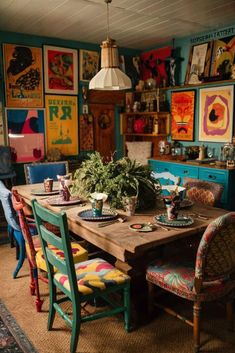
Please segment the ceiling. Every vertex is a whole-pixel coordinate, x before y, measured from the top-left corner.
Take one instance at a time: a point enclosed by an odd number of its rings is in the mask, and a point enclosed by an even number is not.
[[[235,6],[235,0],[113,0],[109,6],[110,30],[110,37],[116,39],[118,46],[143,50],[149,48],[157,46],[174,38],[192,36],[198,33],[207,32],[234,24]],[[0,0],[0,30],[31,34],[99,44],[106,38],[107,28],[106,3],[102,0]]]

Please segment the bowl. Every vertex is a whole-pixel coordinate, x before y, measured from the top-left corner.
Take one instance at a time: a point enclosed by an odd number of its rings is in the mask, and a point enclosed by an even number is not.
[[[175,185],[162,185],[161,188],[162,189],[161,194],[164,196],[170,196],[173,191],[177,191],[179,194],[182,200],[183,198],[184,200],[186,193],[186,188],[181,186]]]

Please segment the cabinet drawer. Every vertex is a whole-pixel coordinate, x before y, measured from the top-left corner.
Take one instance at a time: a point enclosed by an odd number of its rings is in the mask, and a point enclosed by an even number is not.
[[[152,170],[159,173],[166,172],[172,172],[172,167],[171,163],[164,162],[160,162],[155,160],[149,160],[149,164]]]
[[[216,170],[204,168],[200,168],[199,173],[199,179],[201,179],[207,181],[215,182],[220,183],[227,183],[228,175],[227,171],[223,170]]]
[[[198,167],[189,166],[185,165],[176,165],[176,164],[173,166],[174,174],[180,177],[180,184],[183,184],[183,178],[185,177],[198,178]]]

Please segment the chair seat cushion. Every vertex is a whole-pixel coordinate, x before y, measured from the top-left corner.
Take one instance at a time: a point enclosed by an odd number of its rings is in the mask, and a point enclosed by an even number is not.
[[[195,263],[188,260],[183,262],[179,258],[179,261],[161,260],[159,259],[152,264],[148,266],[146,273],[146,279],[151,282],[163,288],[184,298],[191,300],[199,300],[208,301],[213,300],[222,296],[229,292],[234,284],[232,281],[227,281],[227,278],[222,278],[219,280],[207,282],[203,282],[203,287],[200,294],[197,294],[194,289],[195,270],[194,267]]]
[[[111,287],[119,284],[123,284],[128,281],[130,281],[130,277],[126,275],[104,260],[99,258],[95,258],[84,262],[75,264],[75,268],[77,279],[77,283],[79,292],[83,295],[88,295],[93,293],[96,291],[101,291]],[[59,283],[66,289],[70,291],[70,287],[69,283],[68,276],[61,273],[57,272],[53,278]]]
[[[86,261],[88,258],[88,254],[87,250],[82,247],[82,246],[78,244],[73,242],[71,244],[74,263]],[[45,260],[43,252],[41,248],[37,247],[35,247],[35,251],[37,249],[36,255],[36,259],[37,267],[41,269],[42,270],[47,272],[47,269]],[[57,248],[50,245],[49,247],[53,250],[59,258],[64,258],[64,253],[60,250]],[[28,249],[29,244],[26,244],[26,248],[27,254],[30,254],[29,247]],[[33,239],[35,238],[35,242],[36,244],[39,239],[37,239],[34,236]]]

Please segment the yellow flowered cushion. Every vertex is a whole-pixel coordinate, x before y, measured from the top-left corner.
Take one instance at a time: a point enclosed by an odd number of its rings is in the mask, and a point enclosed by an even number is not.
[[[93,291],[102,290],[109,288],[118,284],[122,284],[130,280],[130,276],[126,275],[104,260],[99,258],[94,259],[75,264],[75,270],[76,272],[78,289],[81,294],[86,295],[93,293]],[[70,291],[70,287],[67,275],[57,272],[54,277],[54,279]]]
[[[88,259],[88,252],[80,245],[76,243],[71,243],[73,257],[74,263],[85,261]],[[37,267],[44,271],[47,271],[46,264],[42,249],[40,248],[36,253],[36,259]],[[57,255],[60,258],[64,258],[64,253],[60,250],[57,248],[50,245],[49,248],[53,250]],[[28,246],[30,245],[26,244],[27,252],[27,254],[30,254]]]

